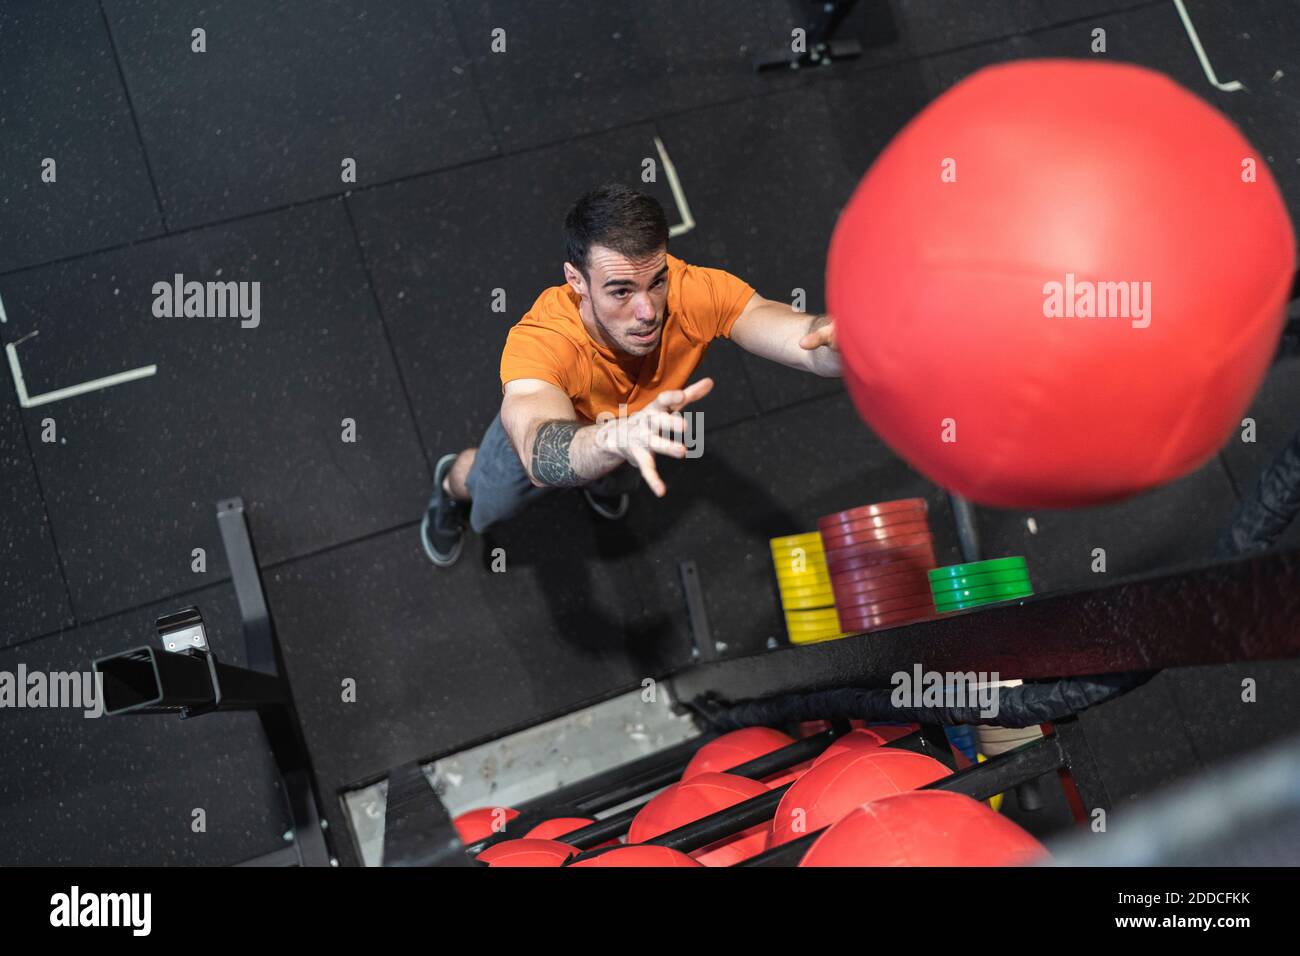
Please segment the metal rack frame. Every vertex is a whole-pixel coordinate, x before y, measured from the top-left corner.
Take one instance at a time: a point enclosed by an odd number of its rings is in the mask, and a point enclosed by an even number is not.
[[[93,669],[103,682],[105,713],[111,715],[179,714],[181,720],[231,710],[255,710],[273,757],[291,820],[290,846],[241,865],[300,866],[328,866],[335,863],[327,840],[308,749],[264,591],[242,499],[236,497],[217,502],[217,520],[241,616],[247,668],[223,664],[201,638],[176,650],[143,646],[94,660]],[[201,616],[193,609],[194,615],[169,615],[158,623],[182,617],[201,628]]]
[[[1300,551],[1270,553],[1124,580],[1093,590],[1037,597],[1012,604],[982,608],[890,630],[733,659],[704,660],[674,675],[669,682],[676,699],[688,701],[706,695],[738,700],[839,687],[888,687],[890,676],[920,660],[932,669],[946,671],[1000,671],[1026,679],[1069,677],[1300,656]],[[930,785],[983,799],[1056,773],[1077,822],[1083,824],[1095,809],[1110,809],[1110,797],[1077,716],[1043,725],[1044,737]],[[676,782],[693,752],[715,735],[708,734],[671,750],[618,767],[517,807],[521,814],[491,838],[464,848],[460,865],[494,843],[522,835],[536,823],[553,816],[591,816]],[[702,847],[771,817],[789,784],[648,841],[687,852]],[[401,821],[414,804],[428,818],[435,804],[445,823],[420,834],[432,848],[459,841],[435,793],[421,776],[420,788],[396,809],[398,824],[384,852],[412,856]],[[813,757],[849,727],[843,723],[727,772],[754,778],[769,776]],[[633,805],[563,838],[583,851],[581,858],[608,851],[593,847],[625,833],[638,807]],[[951,761],[951,754],[940,727],[934,725],[889,744]],[[813,833],[740,864],[744,866],[794,865],[817,834]],[[434,852],[414,854],[432,860]]]
[[[1050,595],[948,615],[943,618],[809,646],[789,647],[741,658],[705,658],[667,678],[674,699],[685,703],[703,697],[738,701],[839,687],[887,687],[892,675],[922,660],[932,670],[1001,672],[1027,680],[1155,670],[1167,667],[1299,657],[1300,649],[1300,551],[1271,552],[1120,581],[1094,590]],[[240,498],[218,502],[218,520],[241,613],[248,668],[227,666],[203,646],[167,652],[150,647],[132,649],[94,662],[104,679],[108,713],[179,713],[183,718],[233,709],[256,709],[280,775],[293,824],[292,845],[249,864],[323,866],[333,863],[312,775],[310,757],[285,671]],[[386,866],[473,865],[473,854],[552,815],[591,816],[627,804],[676,781],[696,750],[716,734],[706,733],[691,741],[568,786],[521,806],[521,815],[491,840],[466,848],[417,762],[390,771],[384,856]],[[932,784],[983,799],[1056,772],[1077,821],[1111,802],[1077,717],[1044,726],[1045,737]],[[658,837],[651,843],[694,850],[771,817],[785,787]],[[792,767],[818,754],[849,726],[843,722],[729,772],[759,778]],[[634,804],[564,838],[586,852],[625,832],[637,808]],[[952,755],[940,726],[924,724],[920,732],[890,743],[940,758],[951,767]],[[744,863],[753,866],[791,865],[815,833]]]

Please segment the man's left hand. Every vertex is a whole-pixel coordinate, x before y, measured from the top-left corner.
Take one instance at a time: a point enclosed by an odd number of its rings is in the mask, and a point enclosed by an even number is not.
[[[834,351],[838,351],[834,330],[834,324],[829,315],[821,316],[819,320],[824,320],[823,324],[817,325],[800,339],[799,344],[803,349],[813,350],[823,346],[827,346]]]

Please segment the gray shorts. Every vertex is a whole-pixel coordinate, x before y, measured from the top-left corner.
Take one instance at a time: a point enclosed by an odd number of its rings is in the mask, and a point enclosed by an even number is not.
[[[498,414],[488,428],[477,451],[474,463],[466,480],[472,498],[470,525],[475,532],[481,533],[498,522],[514,517],[532,502],[556,489],[536,486],[532,484],[504,428]],[[625,463],[607,475],[586,486],[599,494],[612,496],[633,490],[640,482],[640,472]]]

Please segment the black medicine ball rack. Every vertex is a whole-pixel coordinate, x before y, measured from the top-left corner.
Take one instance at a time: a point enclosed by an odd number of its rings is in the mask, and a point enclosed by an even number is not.
[[[1078,794],[1090,794],[1083,806],[1110,808],[1087,747],[1070,720],[1065,731],[1048,726],[1047,736],[978,765],[972,766],[923,788],[953,791],[983,800],[1055,771],[1069,771]],[[649,773],[632,764],[515,808],[521,813],[507,823],[499,834],[463,848],[467,861],[498,842],[520,836],[542,821],[559,816],[589,816],[624,802],[632,790],[638,797],[678,780],[690,754],[678,755],[672,760],[658,765]],[[783,795],[794,784],[788,784],[649,840],[642,845],[660,845],[688,853],[772,819]],[[807,737],[726,772],[758,780],[815,757],[850,727],[847,721],[834,721],[831,729]],[[616,848],[598,848],[601,844],[626,834],[639,804],[564,835],[562,841],[585,851],[569,862],[591,858]],[[952,753],[941,729],[931,725],[884,745],[932,756],[954,769]],[[741,866],[796,866],[808,848],[824,831],[823,827],[736,865]],[[692,740],[692,752],[706,741]]]
[[[747,657],[696,664],[671,678],[676,701],[716,698],[755,700],[838,687],[889,687],[890,676],[924,660],[927,669],[947,672],[996,671],[1030,681],[1102,674],[1147,673],[1161,668],[1298,657],[1300,648],[1300,551],[1283,551],[1125,580],[1096,590],[1041,596],[1006,605],[980,608],[940,619],[804,647],[793,647]],[[520,836],[542,820],[558,816],[594,816],[676,782],[693,753],[715,734],[707,734],[670,750],[618,767],[517,806],[520,816],[509,821],[500,833],[467,847],[462,846],[443,806],[415,763],[395,770],[389,779],[385,865],[480,865],[472,857],[496,842]],[[929,785],[981,800],[1056,773],[1077,822],[1086,823],[1096,809],[1110,810],[1110,799],[1077,716],[1043,724],[1044,737]],[[788,784],[646,842],[689,852],[772,818]],[[727,772],[753,778],[766,777],[812,758],[848,729],[847,721],[836,721],[832,727]],[[638,806],[631,806],[562,837],[588,857],[613,850],[596,846],[626,833]],[[940,726],[922,724],[921,731],[888,744],[933,756],[952,767],[952,753]],[[795,865],[819,833],[811,833],[737,865],[786,866]]]

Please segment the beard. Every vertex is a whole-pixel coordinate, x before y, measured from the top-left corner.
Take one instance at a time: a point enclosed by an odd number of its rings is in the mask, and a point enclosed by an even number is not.
[[[597,325],[603,332],[607,340],[615,350],[637,357],[644,356],[658,346],[660,339],[657,335],[648,341],[639,341],[630,335],[630,330],[621,334],[606,322],[598,310],[594,300],[590,300],[590,306],[593,318]],[[654,326],[658,326],[662,330],[662,314],[655,318]]]

